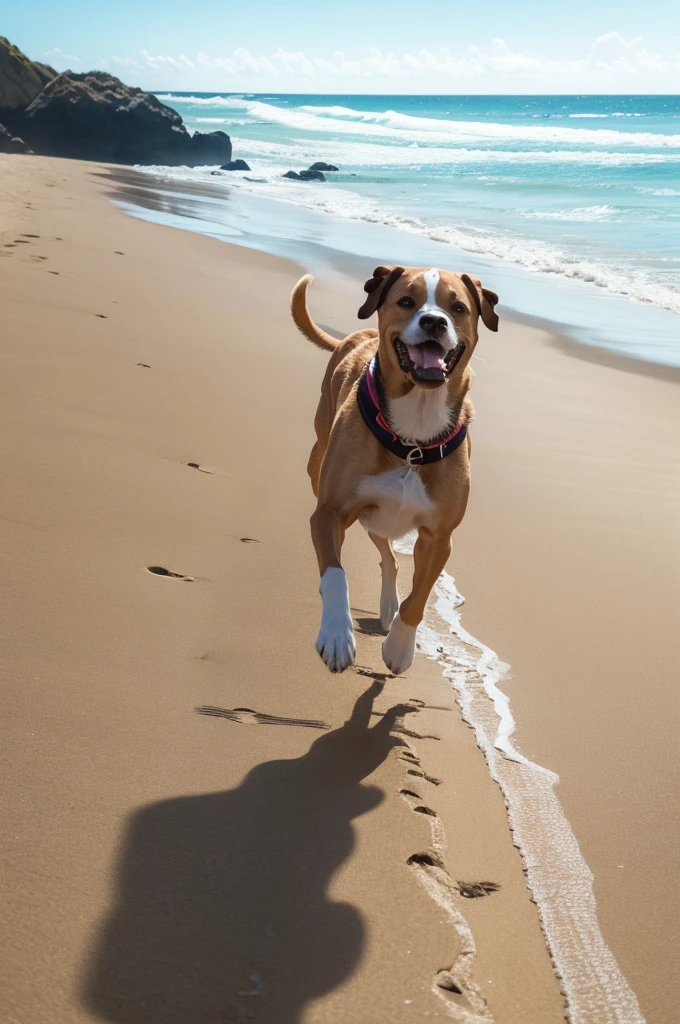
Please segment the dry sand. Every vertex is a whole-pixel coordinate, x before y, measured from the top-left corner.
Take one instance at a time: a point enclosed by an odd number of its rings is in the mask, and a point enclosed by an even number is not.
[[[507,824],[504,802],[439,670],[423,658],[403,680],[374,681],[382,668],[376,624],[379,573],[373,548],[358,530],[348,539],[346,561],[358,629],[358,670],[330,677],[313,650],[319,612],[315,563],[306,523],[313,505],[305,470],[324,358],[296,333],[287,315],[287,296],[301,269],[288,262],[129,218],[109,204],[104,169],[65,161],[0,156],[1,490],[3,874],[0,1019],[15,1024],[109,1021],[118,1024],[188,1024],[254,1020],[271,1024],[493,1019],[499,1024],[558,1024],[565,1008]],[[680,563],[677,544],[677,393],[676,384],[578,360],[550,344],[546,333],[512,324],[483,341],[477,379],[473,496],[451,568],[468,600],[464,624],[513,664],[512,700],[524,752],[562,775],[559,793],[596,880],[603,931],[651,1024],[673,1021],[678,908],[673,771]],[[351,329],[357,299],[348,286],[329,281],[314,293],[318,320]],[[445,871],[406,863],[433,847],[432,829],[446,833]],[[457,881],[499,883],[491,896],[470,901],[454,894]],[[453,965],[463,994],[439,989],[434,977]],[[429,706],[400,719],[384,712],[413,698]],[[191,581],[147,572],[150,565],[191,577]],[[198,715],[196,707],[249,711]]]

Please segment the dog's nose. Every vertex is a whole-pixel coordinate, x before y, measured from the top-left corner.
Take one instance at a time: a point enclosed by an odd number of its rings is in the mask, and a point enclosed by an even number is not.
[[[431,333],[437,336],[442,334],[448,329],[448,321],[442,316],[438,316],[431,314],[425,314],[419,319],[419,324],[422,329]]]

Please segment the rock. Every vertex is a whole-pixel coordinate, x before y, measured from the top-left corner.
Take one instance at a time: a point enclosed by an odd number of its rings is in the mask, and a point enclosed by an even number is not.
[[[0,112],[7,114],[26,108],[42,90],[47,83],[57,75],[56,71],[47,65],[32,61],[4,37],[0,36]]]
[[[32,151],[21,138],[14,136],[0,123],[0,153],[31,153]]]
[[[309,166],[309,171],[332,172],[336,172],[340,169],[338,167],[332,164],[326,163],[322,161],[318,161]]]
[[[247,163],[247,162],[241,159],[234,160],[230,160],[221,166],[221,170],[230,171],[250,171],[251,169]]]
[[[325,181],[327,180],[325,176],[321,171],[309,169],[298,172],[292,170],[283,174],[284,178],[301,181]]]
[[[221,131],[216,131],[209,133],[201,133],[196,131],[191,139],[192,157],[191,165],[222,165],[224,161],[230,161],[232,152],[231,140],[227,134]]]
[[[231,156],[231,144],[228,136],[221,132],[191,136],[186,129],[179,114],[139,88],[128,87],[115,77],[103,72],[94,71],[81,74],[68,71],[52,79],[24,111],[13,118],[11,128],[19,132],[37,154],[128,164],[194,165],[209,162],[220,163]]]

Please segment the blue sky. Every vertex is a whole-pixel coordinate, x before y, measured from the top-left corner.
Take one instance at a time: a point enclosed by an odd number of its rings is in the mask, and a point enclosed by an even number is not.
[[[574,0],[568,5],[529,0],[515,4],[493,0],[470,3],[394,0],[372,3],[367,0],[241,0],[167,0],[163,2],[76,0],[17,0],[5,3],[0,30],[33,58],[48,61],[60,70],[102,68],[146,89],[167,90],[339,93],[419,93],[680,92],[680,5],[677,0],[657,0],[653,5],[607,0]]]

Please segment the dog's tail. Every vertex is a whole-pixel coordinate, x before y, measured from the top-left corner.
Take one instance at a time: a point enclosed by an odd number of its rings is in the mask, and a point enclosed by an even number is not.
[[[301,278],[295,286],[291,296],[291,311],[294,322],[303,335],[321,349],[328,351],[334,351],[341,342],[325,332],[314,323],[310,316],[306,302],[306,293],[308,285],[314,280],[313,276],[308,274]]]

